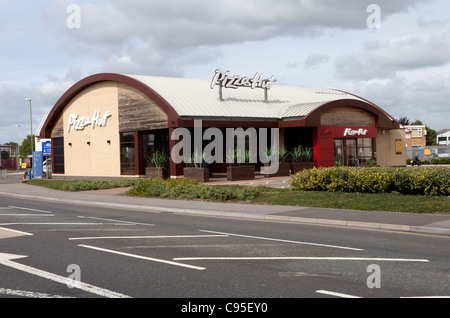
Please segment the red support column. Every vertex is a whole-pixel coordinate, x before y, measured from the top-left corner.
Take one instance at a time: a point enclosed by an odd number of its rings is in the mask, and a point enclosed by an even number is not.
[[[145,175],[144,159],[143,154],[143,138],[141,133],[137,132],[134,133],[135,139],[135,164],[136,174],[141,175]]]
[[[332,132],[327,129],[323,129],[323,126],[318,128],[314,128],[313,138],[314,152],[314,160],[316,167],[330,167],[334,166],[334,137]]]
[[[169,146],[170,166],[170,176],[173,177],[179,177],[184,175],[184,164],[182,163],[178,164],[173,161],[172,156],[172,150],[178,142],[176,140],[172,140],[172,134],[175,128],[169,128]]]

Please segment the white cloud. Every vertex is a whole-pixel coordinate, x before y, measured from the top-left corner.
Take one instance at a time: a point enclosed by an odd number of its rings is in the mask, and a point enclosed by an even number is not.
[[[366,82],[348,82],[345,86],[345,90],[352,92],[367,99],[381,107],[391,115],[398,119],[403,116],[407,117],[411,120],[420,120],[435,130],[443,129],[450,126],[450,76],[442,74],[431,79],[426,80],[422,79],[415,79],[411,80],[404,77],[396,76],[390,79],[380,80],[374,80]]]
[[[398,71],[419,69],[423,68],[443,66],[450,62],[450,43],[443,38],[436,35],[424,34],[426,35],[410,35],[399,38],[393,38],[388,41],[382,42],[374,42],[366,43],[363,51],[359,53],[349,53],[339,57],[335,60],[336,74],[341,78],[357,80],[367,80],[375,78],[389,78],[396,75]]]
[[[410,69],[427,67],[442,66],[446,64],[450,61],[450,44],[440,37],[428,34],[420,36],[412,35],[392,39],[386,44],[373,43],[373,45],[366,46],[367,58],[377,64],[383,67],[391,67],[395,69]]]
[[[75,69],[71,69],[63,78],[47,77],[41,82],[33,84],[28,87],[17,87],[9,85],[0,85],[0,143],[4,143],[12,141],[16,142],[18,137],[18,130],[17,125],[20,125],[20,137],[21,141],[31,133],[30,118],[30,109],[29,102],[25,101],[25,98],[31,98],[33,126],[34,133],[45,114],[50,111],[53,106],[65,91],[67,91],[79,78],[75,80],[79,71]]]
[[[329,55],[317,53],[316,54],[312,54],[307,57],[304,64],[304,67],[307,69],[317,66],[321,64],[327,63],[330,59]]]
[[[265,41],[281,37],[312,37],[325,34],[326,30],[367,30],[366,22],[368,15],[366,8],[373,1],[349,0],[345,1],[345,5],[338,1],[330,0],[287,0],[283,1],[267,0],[216,0],[212,1],[192,0],[180,1],[176,0],[158,1],[131,0],[127,1],[116,0],[104,1],[98,3],[80,2],[81,14],[81,29],[69,29],[66,24],[67,15],[66,8],[73,1],[65,0],[54,0],[47,6],[43,16],[45,20],[44,25],[49,31],[49,42],[73,56],[90,56],[102,62],[108,68],[134,71],[140,67],[144,70],[160,70],[162,66],[167,66],[168,75],[183,73],[183,68],[190,63],[206,63],[222,55],[220,48],[225,45],[254,41]],[[383,11],[383,17],[387,18],[393,14],[406,11],[417,4],[427,3],[432,0],[400,0],[396,1],[380,0],[378,2]],[[204,52],[213,54],[205,56]],[[165,75],[158,71],[158,75]]]

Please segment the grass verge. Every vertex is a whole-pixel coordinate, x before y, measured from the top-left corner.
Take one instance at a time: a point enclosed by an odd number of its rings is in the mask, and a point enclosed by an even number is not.
[[[407,195],[391,193],[380,194],[372,193],[358,193],[311,191],[283,189],[268,189],[251,201],[253,203],[277,205],[298,206],[339,209],[371,211],[402,212],[423,214],[442,213],[450,213],[450,197],[440,196],[414,195]]]
[[[219,202],[239,202],[243,203],[277,205],[356,210],[371,211],[402,212],[427,214],[436,213],[450,213],[450,197],[442,196],[412,195],[406,195],[395,193],[385,193],[381,194],[371,193],[358,193],[311,191],[242,186],[236,185],[210,186],[193,181],[188,181],[184,179],[171,180],[149,179],[122,179],[113,181],[97,180],[32,180],[27,183],[37,186],[42,186],[57,190],[68,191],[82,191],[106,189],[125,187],[134,187],[125,195],[144,197],[152,197],[172,199],[201,200]]]

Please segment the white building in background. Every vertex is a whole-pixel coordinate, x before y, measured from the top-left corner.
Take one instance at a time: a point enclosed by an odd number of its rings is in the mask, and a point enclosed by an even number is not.
[[[43,151],[42,144],[46,142],[51,142],[51,138],[42,138],[40,137],[40,133],[44,124],[47,119],[48,115],[48,113],[46,113],[42,119],[41,122],[34,135],[35,142],[35,146],[34,149],[39,152]]]
[[[440,145],[450,145],[450,129],[446,129],[437,133],[437,144]]]

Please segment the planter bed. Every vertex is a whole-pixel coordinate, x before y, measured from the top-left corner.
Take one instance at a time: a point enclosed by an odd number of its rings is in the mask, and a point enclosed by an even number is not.
[[[255,166],[251,165],[249,166],[228,166],[227,169],[227,180],[229,181],[246,180],[250,180],[255,179]]]
[[[187,179],[194,179],[199,181],[200,182],[208,182],[209,180],[209,169],[207,168],[184,168],[184,177]]]

